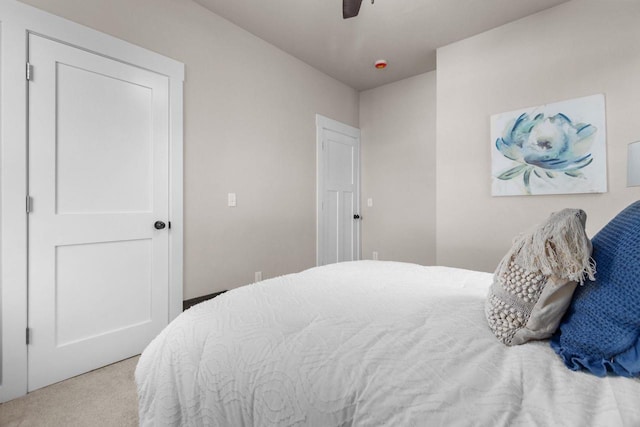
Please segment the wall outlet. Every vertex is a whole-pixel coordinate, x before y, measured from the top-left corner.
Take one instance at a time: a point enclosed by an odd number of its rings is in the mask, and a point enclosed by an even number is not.
[[[372,254],[372,259],[374,260],[378,260],[378,253],[377,251],[373,251]]]
[[[237,203],[237,200],[236,193],[228,193],[228,198],[227,203],[228,201],[228,207],[236,207]]]
[[[367,201],[367,206],[369,207],[373,207],[373,200],[372,198],[368,198]]]
[[[257,282],[259,282],[263,280],[262,277],[262,272],[260,271],[256,272],[255,273],[255,278],[254,283]]]

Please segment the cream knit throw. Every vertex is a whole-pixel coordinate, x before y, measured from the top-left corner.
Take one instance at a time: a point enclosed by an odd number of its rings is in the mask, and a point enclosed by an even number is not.
[[[555,275],[560,278],[583,283],[585,274],[590,280],[594,280],[595,267],[590,257],[592,248],[591,243],[585,232],[586,213],[579,209],[565,209],[552,214],[545,222],[539,225],[531,232],[519,235],[514,240],[512,247],[498,266],[496,273],[504,273],[509,267],[509,262],[512,258],[514,262],[526,271],[539,272],[545,275]]]
[[[490,327],[496,336],[507,345],[521,344],[532,339],[548,338],[555,330],[570,301],[577,282],[583,283],[585,276],[593,281],[596,268],[591,259],[591,243],[585,232],[586,215],[584,211],[577,209],[565,209],[551,215],[546,221],[538,226],[531,232],[519,235],[514,241],[512,247],[499,264],[494,275],[494,280],[486,302],[485,313]]]

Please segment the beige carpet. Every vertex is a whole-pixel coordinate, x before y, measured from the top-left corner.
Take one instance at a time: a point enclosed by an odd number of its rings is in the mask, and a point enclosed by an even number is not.
[[[133,375],[139,357],[134,357],[35,391],[25,396],[0,405],[0,427],[44,427],[48,426],[81,427],[106,426],[128,427],[138,425],[136,388]]]

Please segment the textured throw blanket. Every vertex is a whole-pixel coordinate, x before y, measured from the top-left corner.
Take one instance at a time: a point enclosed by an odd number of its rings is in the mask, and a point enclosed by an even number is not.
[[[504,274],[509,268],[509,261],[513,261],[517,265],[526,271],[540,273],[546,276],[554,275],[567,280],[583,283],[585,274],[589,279],[594,280],[595,268],[590,258],[592,248],[591,243],[585,233],[586,213],[579,209],[565,209],[551,215],[546,221],[538,226],[531,232],[517,236],[510,250],[503,259],[496,272],[499,275]]]

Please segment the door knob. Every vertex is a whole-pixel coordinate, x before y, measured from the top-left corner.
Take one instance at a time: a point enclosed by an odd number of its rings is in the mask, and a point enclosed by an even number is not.
[[[356,214],[352,217],[355,219],[359,219],[361,218],[359,214]]]
[[[165,228],[166,226],[166,224],[162,221],[156,221],[154,224],[154,228],[158,230],[161,230]]]

